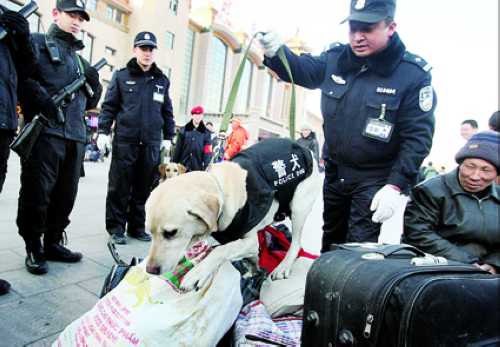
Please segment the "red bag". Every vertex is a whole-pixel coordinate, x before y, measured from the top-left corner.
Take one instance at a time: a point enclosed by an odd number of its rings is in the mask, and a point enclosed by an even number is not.
[[[285,257],[290,246],[290,242],[283,231],[271,226],[268,226],[258,232],[259,248],[259,267],[270,273],[274,270]],[[301,248],[298,255],[300,257],[304,257],[314,259],[318,258],[318,256],[305,251]]]

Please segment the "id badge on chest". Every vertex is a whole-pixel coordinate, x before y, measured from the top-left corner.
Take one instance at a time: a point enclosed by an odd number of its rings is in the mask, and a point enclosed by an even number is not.
[[[164,103],[164,95],[157,92],[154,92],[153,95],[153,100],[160,103]]]
[[[381,113],[379,118],[368,118],[363,132],[363,136],[364,136],[381,141],[385,142],[389,142],[395,125],[385,120],[385,113],[386,105],[382,103],[381,108]]]

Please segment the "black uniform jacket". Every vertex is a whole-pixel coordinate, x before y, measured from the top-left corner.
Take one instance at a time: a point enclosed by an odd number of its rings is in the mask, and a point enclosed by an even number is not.
[[[324,119],[324,130],[328,159],[336,167],[338,176],[358,183],[368,178],[387,178],[387,183],[396,185],[405,190],[414,184],[421,163],[428,154],[431,148],[434,126],[435,95],[431,85],[430,66],[421,58],[408,52],[396,32],[390,40],[388,47],[367,59],[355,57],[349,45],[337,43],[318,57],[305,54],[298,56],[285,47],[285,53],[290,65],[295,83],[304,87],[314,89],[318,88],[322,91],[321,108]],[[364,135],[368,120],[382,117],[393,126],[392,134],[387,142]],[[278,57],[264,59],[264,64],[271,68],[285,81],[289,80],[286,72]]]
[[[180,129],[177,139],[174,156],[173,156],[172,161],[184,165],[188,171],[202,171],[206,169],[210,161],[212,152],[212,147],[211,132],[206,127],[202,120],[196,129],[194,126],[192,120]]]
[[[154,63],[149,71],[145,72],[140,68],[135,58],[128,62],[126,67],[115,72],[106,94],[99,120],[99,133],[110,134],[113,121],[116,121],[115,138],[118,142],[137,144],[158,144],[164,139],[172,139],[175,129],[171,99],[169,95],[170,81]]]

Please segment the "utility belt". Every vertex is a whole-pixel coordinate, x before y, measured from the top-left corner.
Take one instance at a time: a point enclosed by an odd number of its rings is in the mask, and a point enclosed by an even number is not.
[[[326,158],[325,161],[325,171],[326,177],[330,180],[345,180],[351,182],[357,182],[362,181],[368,179],[376,179],[385,180],[390,174],[392,167],[392,163],[390,163],[386,166],[382,167],[362,167],[364,168],[350,166],[343,163],[339,163],[333,159]]]

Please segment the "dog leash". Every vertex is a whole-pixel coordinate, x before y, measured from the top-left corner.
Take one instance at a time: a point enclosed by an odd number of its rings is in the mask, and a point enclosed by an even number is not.
[[[259,35],[263,35],[265,32],[257,32],[252,37],[248,45],[245,50],[242,60],[239,66],[232,84],[227,102],[224,111],[218,137],[218,143],[214,151],[210,164],[223,160],[223,152],[226,142],[226,132],[230,122],[233,117],[233,111],[245,66],[250,50],[255,39]],[[279,48],[277,53],[280,60],[287,72],[291,85],[292,90],[291,93],[289,117],[289,134],[291,139],[295,141],[295,129],[296,107],[296,88],[290,66],[284,50],[284,46]]]

